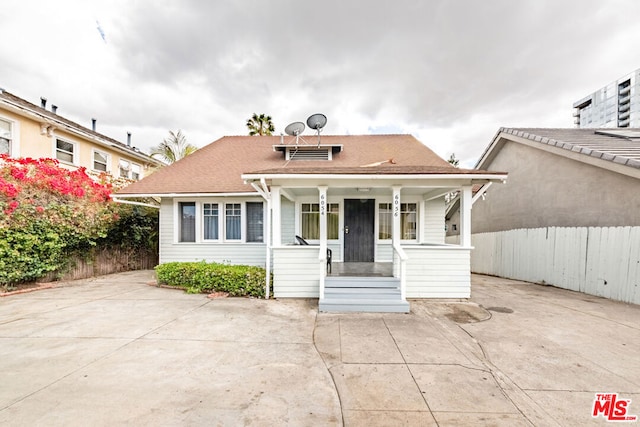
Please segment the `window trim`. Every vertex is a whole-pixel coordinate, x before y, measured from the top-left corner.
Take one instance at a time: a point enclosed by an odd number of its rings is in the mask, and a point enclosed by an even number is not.
[[[16,121],[4,116],[0,116],[0,120],[9,123],[9,128],[8,151],[8,155],[11,157],[20,157],[19,148],[19,144],[16,142],[19,141],[19,122]]]
[[[130,160],[126,158],[120,157],[118,161],[117,178],[124,178],[137,181],[142,178],[142,167],[141,165]],[[122,176],[121,171],[121,163],[124,162],[128,164],[127,172],[126,176]],[[135,179],[132,177],[133,173],[133,166],[137,166],[140,171],[139,175],[140,175],[138,179]]]
[[[338,216],[338,225],[337,238],[333,239],[327,239],[328,242],[342,244],[343,238],[342,234],[344,217],[344,198],[340,197],[340,198],[329,197],[327,200],[327,216],[329,213],[329,205],[338,205],[338,209],[336,213]],[[302,236],[302,204],[315,204],[319,205],[319,201],[317,197],[313,198],[309,197],[303,197],[295,202],[295,216],[294,223],[295,221],[294,229],[296,235]],[[319,239],[309,239],[305,238],[306,241],[315,244],[319,243]],[[327,234],[329,234],[329,230],[327,230]]]
[[[418,243],[422,241],[421,235],[424,207],[422,202],[420,199],[413,197],[402,198],[402,196],[400,201],[401,205],[406,204],[416,204],[416,239],[400,239],[400,243]],[[379,239],[380,229],[380,204],[391,204],[392,202],[391,198],[381,198],[376,200],[375,224],[376,230],[376,242],[386,244],[390,244],[394,238],[384,239]],[[392,223],[392,229],[393,227],[393,221]]]
[[[246,227],[247,223],[246,218],[246,203],[251,202],[262,203],[263,209],[263,240],[266,240],[266,217],[267,211],[264,199],[257,197],[253,197],[245,199],[234,197],[230,198],[224,197],[215,198],[209,197],[200,199],[198,198],[178,197],[173,199],[173,216],[172,220],[173,226],[173,244],[214,244],[237,243],[252,245],[263,245],[267,242],[250,242],[246,241],[247,232]],[[195,242],[180,242],[180,203],[196,203],[196,213],[195,228],[196,237]],[[240,222],[241,226],[241,239],[226,239],[226,204],[241,204]],[[204,239],[204,204],[218,204],[218,240]]]
[[[92,161],[92,168],[91,170],[97,173],[103,173],[111,174],[110,170],[111,156],[108,152],[101,150],[100,150],[93,148],[91,157]],[[96,162],[95,157],[96,153],[103,155],[105,158],[105,171],[101,171],[101,170],[95,168],[95,164]]]
[[[53,139],[53,157],[61,163],[64,164],[78,166],[79,159],[80,155],[79,150],[79,145],[77,142],[69,140],[65,138],[54,136]],[[64,160],[58,158],[58,141],[64,142],[73,145],[73,152],[71,152],[72,158],[71,162]],[[62,150],[59,151],[66,153],[70,153],[69,152]]]

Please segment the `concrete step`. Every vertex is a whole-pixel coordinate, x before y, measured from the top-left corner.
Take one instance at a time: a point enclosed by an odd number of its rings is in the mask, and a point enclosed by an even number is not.
[[[361,298],[353,299],[340,299],[328,298],[326,297],[319,301],[319,311],[336,313],[347,312],[386,312],[407,313],[410,311],[409,302],[401,300]]]
[[[342,276],[338,277],[325,277],[325,288],[392,288],[400,288],[400,280],[392,277],[361,277]]]
[[[340,287],[338,288],[325,288],[325,296],[329,296],[337,298],[345,298],[343,297],[354,298],[381,297],[395,299],[400,299],[400,289],[394,288],[346,288]]]

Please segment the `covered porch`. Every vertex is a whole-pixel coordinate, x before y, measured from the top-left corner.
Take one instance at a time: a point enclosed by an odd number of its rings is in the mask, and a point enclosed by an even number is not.
[[[470,296],[470,272],[472,185],[503,181],[507,175],[466,171],[460,174],[438,173],[431,168],[420,170],[394,167],[385,169],[352,168],[342,171],[274,170],[242,175],[244,180],[254,187],[266,201],[267,268],[273,271],[274,297],[306,297],[319,298],[319,310],[333,312],[410,312],[409,298],[466,298]],[[461,194],[461,239],[458,245],[445,245],[445,196],[457,191]],[[298,245],[289,237],[292,231],[308,240],[309,246]],[[327,254],[332,253],[329,266]]]

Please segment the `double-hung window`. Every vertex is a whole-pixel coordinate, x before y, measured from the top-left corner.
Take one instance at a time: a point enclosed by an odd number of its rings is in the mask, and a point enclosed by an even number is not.
[[[119,164],[119,177],[124,178],[135,180],[139,180],[141,175],[141,169],[140,165],[136,164],[124,159],[120,159]]]
[[[196,206],[195,202],[179,202],[179,219],[180,223],[179,232],[179,242],[196,242],[195,238],[196,234],[195,230],[196,220]]]
[[[108,172],[108,154],[100,151],[93,151],[93,170],[101,172]]]
[[[417,203],[400,203],[400,235],[401,240],[416,240],[417,236]],[[380,203],[378,206],[378,240],[388,240],[392,239],[393,221],[393,212],[391,203]]]
[[[263,202],[246,202],[246,242],[264,242],[263,210]]]
[[[11,155],[12,135],[12,126],[10,122],[0,119],[0,154],[4,154]]]
[[[216,203],[203,203],[203,226],[204,240],[219,240],[219,205]]]
[[[392,203],[379,203],[379,223],[378,240],[390,240],[392,237]]]
[[[241,203],[225,203],[225,240],[241,240],[241,216],[242,214]]]
[[[320,236],[319,226],[320,222],[320,205],[317,203],[303,203],[301,206],[301,234],[304,239],[314,240],[318,240]],[[331,203],[327,205],[327,238],[331,240],[338,239],[339,229],[339,204],[335,203]]]
[[[401,214],[401,240],[416,240],[417,236],[417,203],[401,203],[400,216]]]
[[[69,163],[73,164],[75,159],[76,151],[76,147],[73,143],[59,139],[56,139],[56,159],[60,161],[65,163]]]

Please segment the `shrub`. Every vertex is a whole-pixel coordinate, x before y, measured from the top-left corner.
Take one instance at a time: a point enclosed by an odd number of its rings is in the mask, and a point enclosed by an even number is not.
[[[234,265],[202,262],[175,262],[158,265],[155,269],[159,283],[183,288],[190,293],[208,293],[218,291],[226,292],[233,296],[242,296],[265,297],[265,269],[260,267],[243,265]]]

